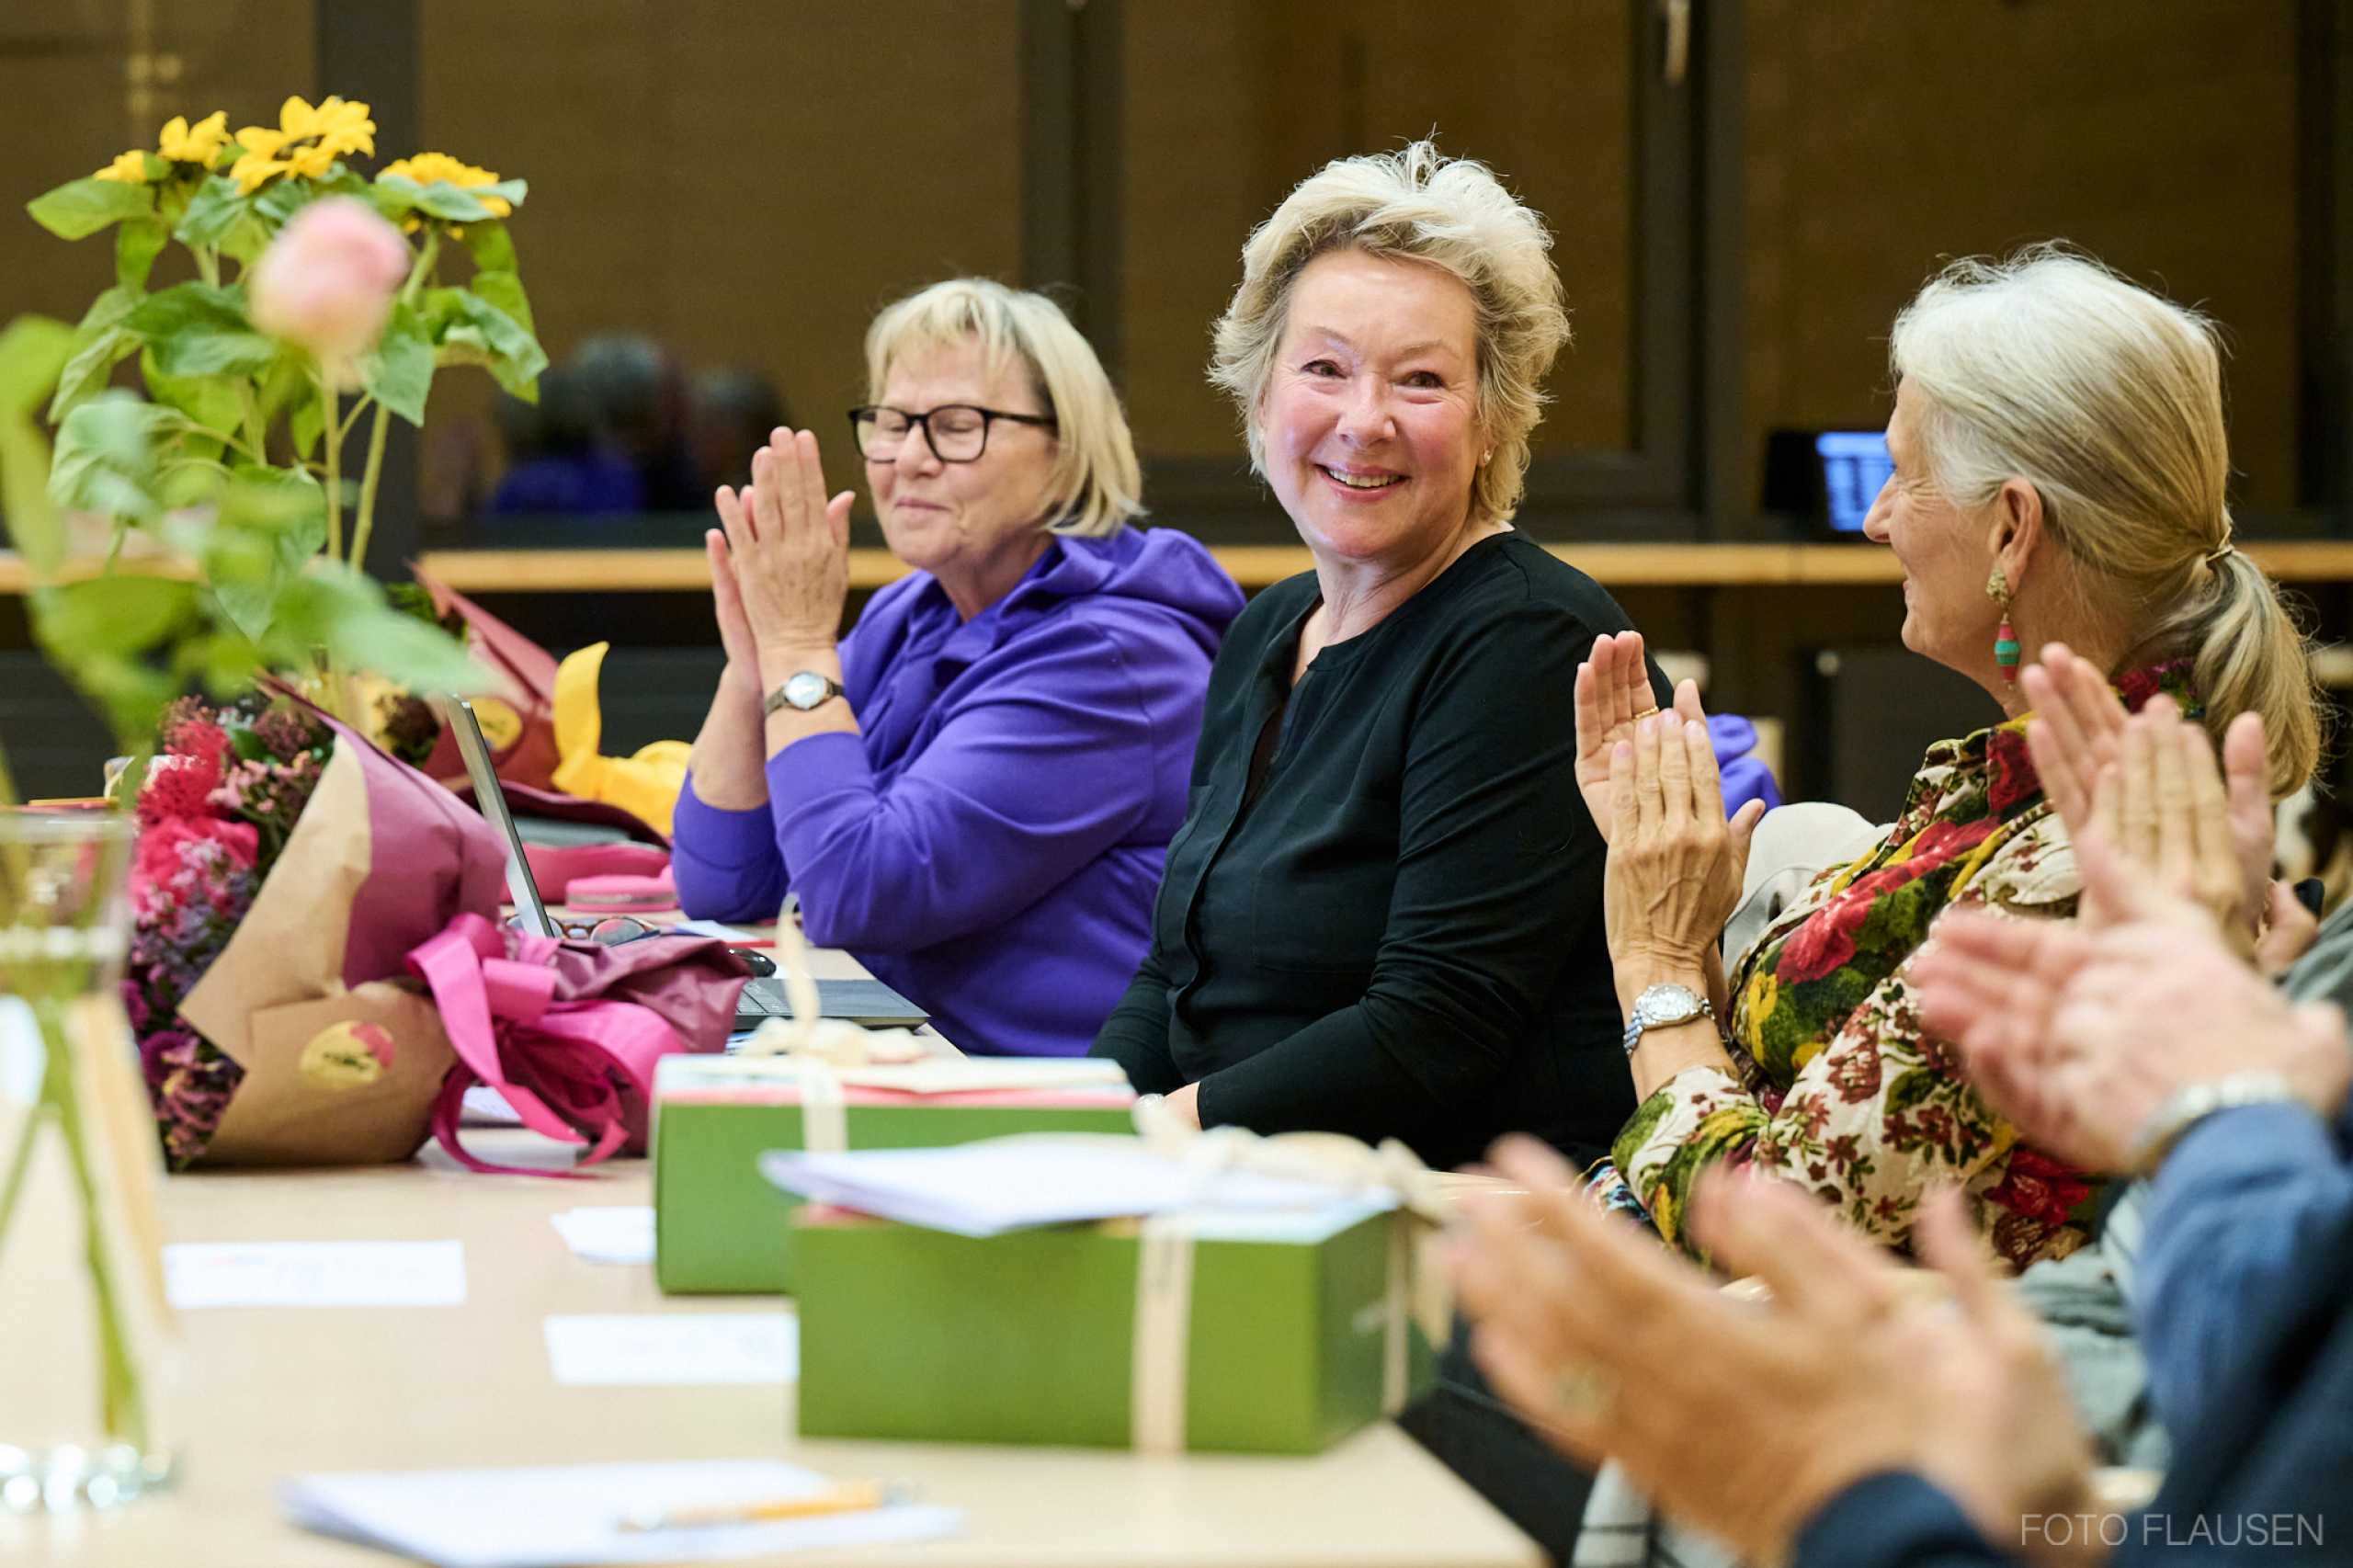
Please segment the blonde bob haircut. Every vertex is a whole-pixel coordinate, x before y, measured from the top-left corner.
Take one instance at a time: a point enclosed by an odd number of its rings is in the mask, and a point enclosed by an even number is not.
[[[1056,453],[1041,503],[1041,527],[1059,535],[1108,536],[1143,512],[1141,472],[1131,435],[1116,392],[1093,348],[1052,301],[1036,292],[1014,290],[988,278],[964,278],[938,282],[885,308],[870,325],[865,343],[870,402],[881,402],[892,368],[911,356],[976,342],[992,376],[1018,358],[1044,414],[1055,419]]]
[[[2214,740],[2240,711],[2254,710],[2264,718],[2275,795],[2290,793],[2309,778],[2323,746],[2313,678],[2305,641],[2264,571],[2235,547],[2226,495],[2229,459],[2217,333],[2209,318],[2155,295],[2062,243],[2028,247],[2006,260],[1961,259],[1934,277],[1896,318],[1890,338],[1891,371],[1914,391],[1926,483],[1963,511],[1989,506],[2012,478],[2034,486],[2049,533],[2077,566],[2092,608],[2128,629],[2132,662],[2186,656]]]
[[[1444,158],[1427,139],[1395,153],[1336,159],[1300,184],[1244,244],[1242,280],[1215,328],[1210,380],[1231,395],[1239,408],[1254,471],[1265,477],[1266,457],[1258,414],[1282,338],[1292,289],[1305,265],[1326,252],[1346,249],[1435,267],[1462,281],[1475,302],[1478,339],[1477,431],[1494,455],[1473,472],[1470,511],[1474,521],[1508,521],[1523,495],[1531,434],[1542,416],[1544,380],[1571,333],[1561,284],[1550,258],[1552,238],[1540,216],[1513,197],[1486,165],[1473,160]]]

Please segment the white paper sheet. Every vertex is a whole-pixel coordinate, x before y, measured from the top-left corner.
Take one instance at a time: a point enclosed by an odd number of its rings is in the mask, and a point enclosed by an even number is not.
[[[798,1380],[798,1319],[781,1311],[642,1314],[553,1315],[544,1319],[544,1332],[553,1381],[566,1386],[664,1386],[732,1384],[780,1384]]]
[[[478,1084],[466,1089],[462,1096],[460,1126],[522,1126],[521,1117],[496,1089],[485,1085]]]
[[[1141,1140],[1032,1133],[941,1149],[856,1151],[835,1153],[778,1151],[762,1154],[759,1167],[770,1182],[810,1199],[975,1238],[1038,1225],[1195,1210],[1318,1210],[1352,1194],[1345,1188],[1188,1163],[1153,1153]],[[1376,1204],[1394,1202],[1382,1194],[1370,1194]]]
[[[633,1532],[620,1528],[620,1520],[633,1512],[768,1500],[807,1494],[828,1483],[815,1472],[769,1460],[722,1460],[688,1463],[625,1464],[294,1477],[280,1486],[280,1504],[297,1525],[399,1552],[447,1568],[552,1568],[579,1563],[620,1564],[708,1561],[949,1535],[962,1528],[962,1515],[953,1509],[913,1504],[797,1520]]]
[[[648,1265],[654,1261],[655,1246],[654,1212],[650,1205],[625,1205],[576,1208],[551,1215],[551,1221],[574,1254],[588,1262],[630,1265]]]
[[[466,1282],[462,1243],[449,1240],[419,1242],[171,1244],[164,1249],[167,1290],[173,1305],[183,1310],[241,1306],[349,1307],[460,1305],[466,1300]]]

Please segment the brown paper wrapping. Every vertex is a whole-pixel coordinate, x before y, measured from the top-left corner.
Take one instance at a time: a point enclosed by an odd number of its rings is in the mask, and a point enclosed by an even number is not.
[[[366,779],[359,759],[348,743],[338,744],[253,906],[223,950],[179,1007],[182,1017],[245,1070],[201,1162],[212,1165],[381,1164],[408,1158],[426,1139],[432,1103],[453,1056],[432,1001],[406,982],[377,982],[347,990],[342,980],[349,912],[372,861]],[[304,1070],[303,1054],[323,1033],[340,1024],[372,1024],[390,1039],[389,1059],[370,1082],[351,1074]]]

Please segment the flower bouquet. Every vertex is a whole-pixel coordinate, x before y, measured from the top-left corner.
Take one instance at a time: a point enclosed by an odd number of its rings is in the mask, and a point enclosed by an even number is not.
[[[339,1164],[404,1159],[425,1140],[432,1104],[453,1056],[434,1004],[403,977],[406,953],[462,914],[495,915],[504,881],[504,852],[484,821],[435,785],[293,699],[253,696],[218,710],[188,699],[168,710],[161,752],[136,798],[141,828],[130,885],[134,925],[123,992],[168,1163]]]

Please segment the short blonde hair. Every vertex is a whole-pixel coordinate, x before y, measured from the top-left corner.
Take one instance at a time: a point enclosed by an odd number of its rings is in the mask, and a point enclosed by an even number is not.
[[[1101,537],[1143,513],[1141,472],[1131,435],[1117,394],[1092,347],[1054,301],[1037,292],[1015,290],[985,278],[961,278],[934,284],[883,309],[870,326],[865,343],[870,400],[880,401],[893,366],[913,354],[976,343],[992,375],[1018,357],[1045,413],[1056,420],[1057,454],[1047,481],[1042,526],[1058,534]]]
[[[2219,350],[2211,321],[2136,285],[2062,243],[2033,245],[2003,261],[1967,258],[1944,267],[1897,316],[1890,338],[1891,370],[1918,399],[1916,430],[1927,484],[1959,508],[1987,506],[2012,478],[2034,486],[2053,540],[2083,568],[2091,591],[2109,590],[2108,611],[2143,633],[2136,657],[2189,656],[2193,687],[2215,739],[2240,711],[2256,710],[2264,718],[2275,794],[2290,794],[2310,777],[2323,744],[2309,653],[2302,634],[2260,566],[2234,549],[2226,494],[2229,462]]]
[[[1488,167],[1473,160],[1444,158],[1427,139],[1395,153],[1337,159],[1300,184],[1245,243],[1242,280],[1216,327],[1210,378],[1237,403],[1255,472],[1265,475],[1265,448],[1257,415],[1285,327],[1291,290],[1305,265],[1327,251],[1346,249],[1436,267],[1463,282],[1474,300],[1478,332],[1476,422],[1494,456],[1475,470],[1471,500],[1473,518],[1500,521],[1510,519],[1523,496],[1532,434],[1548,399],[1542,383],[1571,333],[1561,283],[1550,259],[1552,238],[1540,216],[1511,195]]]

